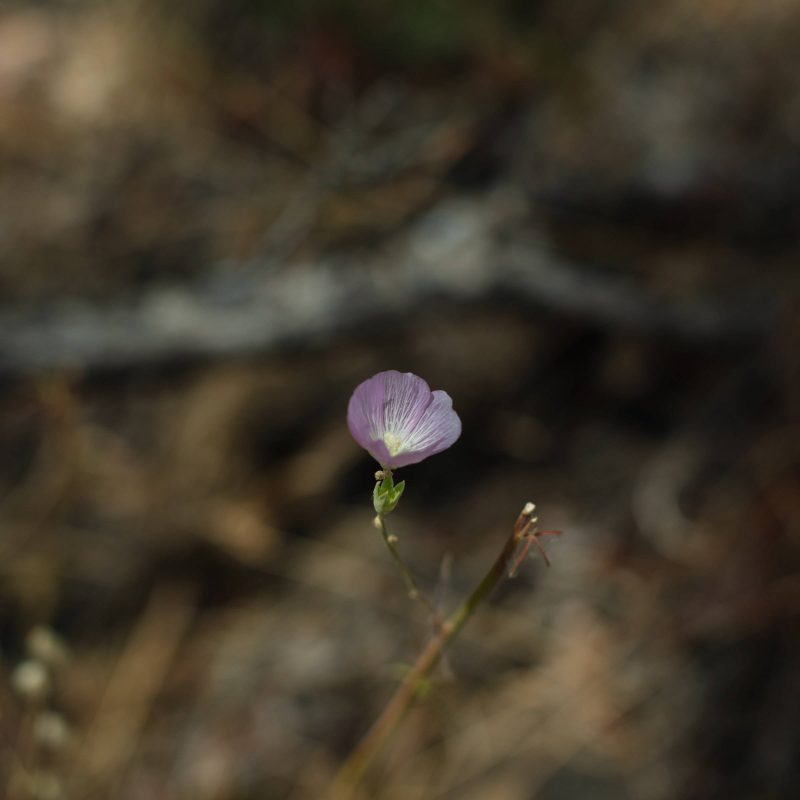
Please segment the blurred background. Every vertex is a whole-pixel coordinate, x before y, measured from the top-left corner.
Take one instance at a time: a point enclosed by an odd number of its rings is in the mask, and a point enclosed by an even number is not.
[[[344,410],[353,387],[378,370],[410,370],[450,393],[465,427],[450,451],[401,472],[408,489],[390,524],[421,583],[449,610],[469,591],[497,554],[524,502],[536,501],[543,527],[565,531],[547,544],[553,567],[533,558],[477,614],[368,776],[362,796],[387,799],[644,800],[796,797],[800,788],[800,546],[798,258],[800,243],[800,6],[789,0],[522,1],[152,0],[18,2],[0,2],[0,795],[15,800],[249,800],[318,798],[430,635],[430,621],[408,599],[370,519],[374,464],[348,437]]]

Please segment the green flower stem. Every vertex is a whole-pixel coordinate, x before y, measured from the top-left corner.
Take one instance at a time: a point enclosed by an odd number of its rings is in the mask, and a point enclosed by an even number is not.
[[[329,800],[346,800],[352,797],[369,765],[398,725],[411,705],[420,688],[424,686],[447,646],[458,634],[477,608],[508,573],[508,566],[525,538],[531,535],[531,528],[535,523],[533,504],[528,503],[520,514],[509,537],[497,558],[479,584],[447,620],[443,622],[421,653],[379,717],[341,767],[334,781]],[[386,534],[387,544],[393,550]]]
[[[397,539],[388,532],[385,519],[382,514],[376,514],[374,522],[381,532],[384,541],[396,565],[400,571],[407,588],[410,599],[421,601],[431,615],[434,625],[438,628],[441,624],[441,614],[433,602],[419,588],[411,572],[403,560],[396,546]]]

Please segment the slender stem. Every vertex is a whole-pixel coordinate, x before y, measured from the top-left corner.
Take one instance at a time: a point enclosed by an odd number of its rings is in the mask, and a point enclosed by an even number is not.
[[[533,503],[525,506],[517,519],[512,532],[497,558],[479,584],[447,620],[443,622],[421,653],[379,717],[341,767],[335,779],[329,796],[330,800],[345,800],[352,797],[369,765],[404,716],[422,685],[440,659],[444,650],[460,631],[480,604],[507,573],[509,564],[524,538],[530,534],[531,523],[535,524]]]
[[[384,541],[396,565],[400,571],[407,588],[410,599],[421,601],[431,615],[435,626],[440,628],[442,621],[441,613],[436,606],[418,586],[410,570],[402,558],[396,546],[397,539],[389,533],[386,525],[385,518],[382,514],[378,514],[375,518],[374,522],[381,532]]]

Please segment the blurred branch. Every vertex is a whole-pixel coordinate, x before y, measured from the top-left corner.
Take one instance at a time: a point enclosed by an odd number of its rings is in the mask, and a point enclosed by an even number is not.
[[[191,622],[195,609],[195,588],[189,585],[161,584],[152,589],[148,603],[132,632],[107,685],[101,695],[95,718],[84,739],[82,756],[87,773],[100,784],[117,781],[121,772],[133,756],[144,726],[175,657],[177,649]]]
[[[322,256],[317,262],[278,269],[274,263],[222,264],[200,281],[177,286],[153,286],[138,296],[101,304],[69,298],[38,308],[0,309],[0,372],[10,375],[51,370],[86,370],[148,366],[178,358],[209,358],[267,352],[286,345],[325,342],[333,336],[364,328],[371,323],[400,324],[417,316],[421,310],[451,305],[484,305],[496,300],[528,310],[582,317],[595,324],[703,342],[757,338],[765,334],[775,306],[752,296],[677,300],[658,298],[632,281],[563,259],[529,234],[508,235],[509,213],[504,198],[493,196],[441,203],[407,231],[397,235],[365,266],[363,255]],[[520,229],[519,219],[510,219],[511,224]]]

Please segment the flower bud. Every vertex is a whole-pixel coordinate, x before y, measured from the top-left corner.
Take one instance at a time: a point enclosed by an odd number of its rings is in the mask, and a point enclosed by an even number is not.
[[[25,641],[27,651],[30,657],[41,662],[52,669],[63,667],[68,658],[67,648],[59,636],[51,628],[44,626],[36,626],[29,631]]]
[[[35,739],[41,746],[53,752],[61,750],[67,743],[70,737],[70,729],[68,724],[61,714],[51,711],[44,711],[36,715],[33,724],[32,732]]]
[[[31,703],[39,703],[46,699],[50,689],[50,677],[46,668],[40,661],[30,659],[22,662],[16,667],[12,674],[11,681],[14,691],[23,699]]]

